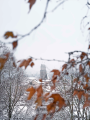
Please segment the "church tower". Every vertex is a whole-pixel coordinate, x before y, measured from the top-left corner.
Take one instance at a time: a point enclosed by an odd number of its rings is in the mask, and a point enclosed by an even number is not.
[[[40,73],[40,78],[43,80],[47,79],[47,77],[46,66],[43,64],[41,64]]]

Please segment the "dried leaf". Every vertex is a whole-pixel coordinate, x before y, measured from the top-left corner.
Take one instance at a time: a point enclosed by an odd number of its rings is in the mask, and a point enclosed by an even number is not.
[[[46,93],[43,97],[46,102],[49,98],[48,96],[50,95],[49,91],[48,93]]]
[[[57,76],[53,76],[52,81],[54,85],[55,85],[57,78]]]
[[[54,99],[54,103],[58,102],[56,101],[62,102],[60,101],[64,100],[60,95],[56,93],[57,94],[53,94],[49,97]]]
[[[56,104],[58,101],[59,103],[58,102],[59,110],[64,106],[65,106],[65,101],[60,95],[56,93],[57,94],[53,94],[49,97],[54,99],[53,104]],[[56,106],[55,105],[55,107],[56,107]]]
[[[23,60],[19,66],[20,67],[25,66],[26,62],[26,60]]]
[[[3,69],[4,65],[7,61],[9,56],[8,52],[5,56],[7,57],[5,58],[0,58],[0,69]]]
[[[78,82],[78,78],[76,78],[72,81],[74,82]]]
[[[87,84],[82,87],[85,89],[89,88],[88,87],[88,84]]]
[[[54,90],[55,90],[55,85],[51,86],[51,91]]]
[[[90,45],[89,44],[88,49],[90,49]]]
[[[75,64],[75,61],[76,60],[72,59],[71,58],[70,63],[72,63],[73,68]]]
[[[1,64],[0,66],[0,70],[2,70],[4,66],[4,64]]]
[[[82,82],[80,81],[78,81],[79,86]]]
[[[80,57],[82,61],[84,57],[88,55],[84,52],[82,52],[80,56]]]
[[[32,60],[30,57],[27,61],[30,63]]]
[[[86,78],[88,77],[87,73],[83,76]]]
[[[39,79],[40,82],[42,82],[42,79]]]
[[[15,61],[14,63],[13,61],[13,66],[16,67]]]
[[[9,37],[16,38],[18,37],[14,35],[13,32],[8,31],[8,33],[7,31],[4,35],[5,39],[8,39]]]
[[[82,64],[80,64],[79,67],[79,71],[82,72],[83,72]]]
[[[67,64],[64,64],[62,67],[62,71],[67,68]]]
[[[47,105],[47,109],[48,113],[51,112],[55,112],[56,104],[54,103],[49,103],[51,104]]]
[[[25,66],[25,70],[29,64],[32,60],[30,57],[27,61],[26,59]]]
[[[42,96],[43,92],[42,85],[40,85],[37,89],[37,98]]]
[[[83,94],[84,96],[84,91],[82,90],[78,92],[78,97],[80,101],[81,98]]]
[[[32,67],[33,67],[34,63],[33,62],[29,65]]]
[[[38,113],[34,119],[35,120],[37,119],[38,115]]]
[[[90,106],[90,101],[85,101],[84,106],[83,104],[83,108],[88,107]]]
[[[68,75],[70,73],[66,72],[65,71],[65,75]]]
[[[76,95],[77,95],[80,101],[81,98],[83,94],[84,96],[84,91],[82,90],[76,90],[78,89],[74,90],[73,96]]]
[[[35,4],[36,0],[28,0],[28,3],[30,3],[30,10],[34,4]]]
[[[78,90],[76,90],[78,89],[74,90],[73,96],[78,94]]]
[[[89,65],[90,68],[90,60],[89,62],[88,60],[87,65]]]
[[[42,120],[45,120],[47,115],[45,114],[44,113]]]
[[[15,41],[11,44],[13,45],[13,49],[15,49],[17,47],[18,43],[19,42]]]
[[[87,74],[85,74],[84,77],[86,78],[86,82],[88,82],[90,78],[89,78]]]
[[[85,95],[84,93],[84,96],[86,100],[87,101],[88,101],[89,95],[87,92]]]
[[[10,54],[9,52],[5,54],[6,58],[7,60]]]
[[[45,98],[51,93],[47,92],[49,93],[46,93],[43,97]]]
[[[33,87],[29,88],[25,91],[30,92],[28,98],[26,99],[30,100],[36,91]]]
[[[17,62],[17,63],[22,61],[20,60],[18,61]]]
[[[66,106],[65,101],[63,98],[59,103],[58,105],[59,107],[58,111],[60,111],[63,106]]]
[[[54,72],[54,75],[60,75],[60,71],[56,69],[54,69],[50,72]]]
[[[36,108],[37,110],[37,107],[42,105],[42,98],[40,97],[38,98],[36,98],[38,99],[34,102],[37,103]]]
[[[90,90],[90,85],[89,87],[87,83],[86,85],[83,86],[83,89],[88,90],[86,91]]]

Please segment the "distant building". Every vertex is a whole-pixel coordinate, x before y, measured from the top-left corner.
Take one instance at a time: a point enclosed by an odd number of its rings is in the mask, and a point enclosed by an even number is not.
[[[47,79],[47,77],[46,66],[43,64],[41,64],[40,74],[40,78],[43,80]]]

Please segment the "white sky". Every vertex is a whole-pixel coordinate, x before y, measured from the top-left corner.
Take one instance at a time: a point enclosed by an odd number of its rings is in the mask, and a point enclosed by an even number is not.
[[[36,58],[53,59],[65,60],[66,61],[68,60],[68,56],[64,53],[76,50],[78,50],[87,51],[88,43],[87,38],[88,32],[86,27],[84,30],[84,34],[80,29],[80,25],[82,17],[86,15],[87,11],[87,7],[85,6],[86,2],[85,0],[84,1],[80,0],[69,0],[66,2],[53,12],[47,14],[47,16],[42,25],[29,36],[26,37],[18,42],[18,46],[16,50],[15,51],[15,55],[17,60],[29,58],[27,57],[32,56]],[[28,15],[29,8],[29,4],[24,0],[0,0],[0,40],[8,42],[8,41],[12,41],[12,39],[3,40],[3,36],[6,31],[13,31],[17,34],[24,34],[28,33],[31,29],[41,21],[45,7],[46,0],[38,0],[32,8],[29,14]],[[35,65],[33,68],[28,67],[26,71],[29,73],[38,72],[39,72],[40,68],[40,66],[43,62],[51,71],[54,67],[54,69],[59,69],[62,64],[64,64],[65,63],[55,62],[43,61],[37,60],[39,61],[34,61]],[[52,0],[50,3],[48,11],[50,11],[57,5],[55,1],[56,0]]]

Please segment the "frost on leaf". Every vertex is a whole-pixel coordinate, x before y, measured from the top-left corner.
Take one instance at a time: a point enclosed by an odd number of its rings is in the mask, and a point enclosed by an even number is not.
[[[49,98],[50,93],[48,92],[49,93],[45,93],[45,96],[44,94],[43,98],[46,102]]]
[[[88,82],[90,78],[89,78],[87,74],[85,74],[84,77],[86,78],[86,82]]]
[[[84,52],[82,52],[80,56],[80,57],[82,61],[84,57],[88,55]]]
[[[7,31],[4,35],[5,39],[8,39],[9,37],[13,38],[17,38],[18,37],[14,35],[13,32],[8,31],[8,33]]]
[[[5,54],[6,58],[0,58],[0,69],[3,69],[4,65],[7,61],[10,53],[6,53],[8,54]]]
[[[82,64],[80,64],[79,67],[79,71],[82,72],[83,72]]]
[[[89,65],[90,68],[90,60],[89,62],[88,60],[87,65]]]
[[[75,64],[75,61],[76,60],[72,59],[71,58],[70,63],[72,63],[73,68]]]

